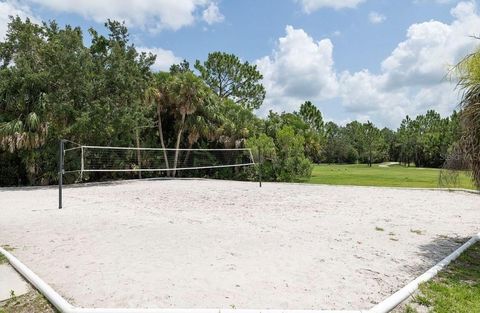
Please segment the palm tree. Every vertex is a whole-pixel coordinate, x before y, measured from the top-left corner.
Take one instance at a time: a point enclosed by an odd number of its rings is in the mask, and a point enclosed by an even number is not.
[[[469,55],[460,62],[456,67],[459,80],[459,86],[463,91],[463,97],[460,104],[461,108],[460,116],[462,132],[462,136],[459,145],[459,150],[472,171],[473,176],[476,186],[480,188],[480,50]]]
[[[42,93],[37,97],[29,95],[29,96],[12,95],[8,102],[4,103],[4,107],[0,106],[0,151],[3,149],[10,152],[19,155],[18,151],[27,151],[24,157],[25,167],[28,175],[28,179],[32,182],[37,173],[38,169],[37,163],[35,159],[38,155],[36,149],[44,145],[47,139],[49,125],[45,119],[45,102]]]
[[[173,112],[175,116],[177,133],[176,139],[173,169],[172,175],[175,176],[178,162],[179,150],[183,134],[186,127],[186,118],[194,113],[203,106],[208,96],[208,87],[203,82],[203,81],[190,72],[183,72],[171,76],[169,92]]]
[[[169,104],[167,99],[168,93],[168,79],[165,75],[165,73],[158,73],[152,85],[146,89],[145,96],[146,102],[152,105],[155,105],[157,114],[158,121],[157,123],[160,141],[164,156],[166,167],[168,169],[170,168],[169,165],[167,152],[163,134],[162,117],[162,113],[166,111]]]
[[[223,104],[223,100],[219,99],[215,94],[209,92],[202,106],[198,107],[195,113],[187,117],[185,124],[185,132],[188,133],[187,138],[189,150],[187,152],[183,164],[187,163],[189,159],[193,145],[197,143],[201,138],[211,142],[218,140],[222,134],[223,126],[228,122],[224,115],[221,112],[221,105]]]
[[[258,120],[250,110],[246,109],[230,100],[226,99],[221,102],[220,113],[222,120],[220,128],[219,127],[220,133],[219,141],[223,144],[225,148],[237,148],[242,145],[246,138],[250,136],[252,131],[256,129],[258,125],[256,124]]]
[[[29,112],[25,114],[19,114],[19,117],[5,122],[0,122],[0,145],[11,152],[22,150],[32,150],[39,147],[45,143],[48,128],[48,124],[41,121],[39,115],[35,112]]]
[[[188,134],[187,138],[188,144],[188,150],[183,161],[183,164],[187,164],[190,156],[193,145],[197,143],[200,138],[204,137],[209,138],[211,134],[211,124],[204,116],[198,115],[194,115],[186,119],[185,130]]]

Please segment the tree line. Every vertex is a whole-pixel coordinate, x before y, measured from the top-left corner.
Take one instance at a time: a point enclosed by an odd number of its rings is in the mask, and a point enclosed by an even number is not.
[[[326,139],[322,161],[329,163],[363,163],[371,165],[377,163],[388,161],[397,161],[407,166],[428,167],[441,167],[455,144],[461,136],[459,114],[454,111],[451,116],[443,118],[433,110],[428,110],[426,114],[418,115],[414,120],[408,116],[404,118],[396,131],[386,128],[379,129],[370,122],[362,123],[354,121],[344,126],[339,126],[332,122],[328,122],[325,127]]]
[[[380,129],[370,122],[363,123],[355,121],[343,126],[324,121],[321,113],[313,103],[305,100],[297,112],[289,113],[270,112],[264,119],[253,113],[261,107],[266,94],[261,75],[255,65],[241,61],[236,55],[219,52],[210,53],[205,61],[198,60],[191,66],[187,61],[171,66],[169,71],[154,72],[151,68],[157,56],[138,51],[130,42],[128,31],[123,23],[109,20],[105,24],[108,35],[104,36],[91,27],[88,31],[89,45],[84,44],[84,35],[80,27],[61,27],[54,21],[39,25],[16,17],[11,19],[5,39],[0,46],[0,185],[45,185],[57,182],[58,141],[63,138],[84,144],[104,146],[180,148],[251,148],[257,162],[262,162],[262,178],[273,181],[293,181],[309,177],[314,163],[363,163],[370,164],[386,161],[399,161],[407,165],[435,167],[442,166],[446,156],[460,136],[459,115],[455,111],[450,117],[442,118],[437,112],[429,111],[412,119],[407,116],[397,130]],[[256,168],[191,172],[186,174],[225,178],[255,179],[258,173]],[[134,174],[92,173],[83,178],[91,180],[130,177]],[[166,167],[176,168],[181,156],[176,152],[172,160],[165,157]],[[152,160],[138,155],[138,164],[147,164]],[[126,162],[113,153],[109,158],[117,158],[116,162]],[[186,175],[170,171],[169,175]]]

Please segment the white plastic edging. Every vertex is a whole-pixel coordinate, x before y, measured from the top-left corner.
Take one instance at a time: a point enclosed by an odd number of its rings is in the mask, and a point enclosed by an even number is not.
[[[429,280],[471,246],[478,241],[480,241],[480,232],[448,256],[431,268],[426,272],[386,299],[369,310],[274,310],[270,309],[260,310],[226,309],[151,309],[132,308],[130,309],[114,308],[78,308],[73,306],[57,293],[46,283],[27,267],[7,251],[0,247],[0,253],[4,255],[12,266],[29,282],[41,293],[62,313],[387,313],[391,311],[415,292],[420,284]]]
[[[420,284],[429,280],[435,276],[440,271],[454,260],[459,257],[461,253],[462,253],[471,246],[478,241],[480,241],[480,233],[472,237],[469,241],[468,241],[456,250],[451,254],[442,260],[426,272],[386,299],[369,310],[369,312],[374,313],[388,313],[413,294],[418,288]]]
[[[126,309],[118,308],[75,308],[69,313],[368,313],[367,311],[349,310],[286,310],[264,309],[265,310],[257,309],[174,309],[138,309],[130,308]]]
[[[0,251],[7,259],[12,266],[31,284],[48,299],[51,304],[57,308],[60,312],[64,312],[69,313],[75,308],[64,299],[39,277],[32,271],[11,254],[4,249],[0,247]]]

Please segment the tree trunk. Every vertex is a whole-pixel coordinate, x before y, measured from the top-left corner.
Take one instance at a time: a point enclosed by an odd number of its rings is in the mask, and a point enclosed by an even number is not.
[[[173,168],[172,176],[175,177],[176,173],[177,163],[178,163],[179,149],[180,144],[183,131],[184,127],[185,118],[185,114],[182,114],[181,123],[177,136],[176,144],[175,149],[174,165]]]
[[[136,140],[137,154],[137,161],[139,169],[139,170],[141,169],[141,163],[142,163],[140,147],[140,139],[139,130],[140,129],[136,128],[135,133]],[[138,172],[138,178],[140,179],[142,178],[142,174],[141,171],[139,171]]]
[[[160,140],[163,151],[166,167],[168,169],[169,169],[169,165],[167,153],[164,141],[163,132],[162,122],[161,113],[161,108],[159,103],[157,106],[158,124],[158,128]],[[167,176],[170,176],[170,171],[167,171]]]
[[[189,150],[187,151],[183,164],[187,164],[187,162],[189,158],[191,150],[190,149],[192,149],[193,143],[189,143],[189,147],[188,148]]]

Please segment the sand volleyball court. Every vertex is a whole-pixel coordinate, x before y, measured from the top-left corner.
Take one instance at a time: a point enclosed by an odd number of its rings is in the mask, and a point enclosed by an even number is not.
[[[351,187],[266,183],[260,189],[257,183],[210,180],[185,179],[181,180],[150,180],[84,185],[64,188],[64,209],[57,210],[57,191],[54,187],[24,188],[0,188],[0,245],[9,245],[15,248],[12,253],[72,304],[83,307],[175,308],[300,309],[366,309],[383,300],[457,248],[464,240],[479,232],[480,208],[478,195],[460,192],[361,187]]]

